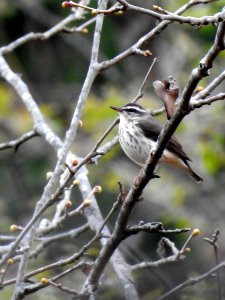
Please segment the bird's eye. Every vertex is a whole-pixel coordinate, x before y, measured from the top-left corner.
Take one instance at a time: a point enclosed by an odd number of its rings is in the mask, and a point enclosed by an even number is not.
[[[132,108],[128,108],[127,110],[126,108],[127,112],[131,112],[132,113],[137,112],[136,109]]]

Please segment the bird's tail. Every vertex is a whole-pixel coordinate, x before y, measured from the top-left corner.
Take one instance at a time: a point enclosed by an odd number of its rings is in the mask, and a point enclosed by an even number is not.
[[[160,162],[165,163],[172,165],[177,168],[184,171],[185,172],[192,177],[197,183],[205,181],[201,178],[201,176],[196,173],[191,167],[188,160],[186,158],[185,160],[180,158],[176,155],[168,151],[161,157]]]
[[[199,183],[199,182],[203,182],[204,181],[202,177],[198,174],[188,165],[188,173],[195,181]]]

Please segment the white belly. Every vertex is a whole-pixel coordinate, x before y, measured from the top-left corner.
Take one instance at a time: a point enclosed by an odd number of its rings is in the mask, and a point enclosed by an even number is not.
[[[155,142],[148,139],[142,136],[141,140],[138,133],[140,132],[135,132],[135,134],[131,133],[135,131],[133,129],[130,125],[130,128],[119,128],[119,141],[122,148],[126,155],[137,164],[141,166],[144,165],[145,161],[146,161],[151,150],[155,145]]]
[[[143,166],[151,152],[151,150],[155,148],[156,142],[145,137],[143,135],[140,137],[141,132],[136,129],[138,128],[131,123],[127,124],[121,124],[124,126],[119,126],[119,141],[122,148],[126,155],[137,164]],[[186,170],[187,168],[183,161],[174,154],[165,149],[159,162],[164,163],[171,164],[178,168]]]

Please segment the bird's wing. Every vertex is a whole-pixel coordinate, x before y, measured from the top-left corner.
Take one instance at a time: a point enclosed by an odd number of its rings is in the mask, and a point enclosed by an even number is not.
[[[162,126],[151,117],[149,116],[148,118],[144,118],[136,123],[142,131],[145,137],[149,138],[155,141],[157,141],[157,140],[162,128]]]
[[[139,126],[143,133],[147,138],[151,138],[152,140],[157,141],[159,135],[161,131],[162,127],[159,123],[152,118],[150,118],[152,117],[141,120],[142,121],[138,122],[137,126]],[[179,158],[183,160],[185,164],[189,165],[188,162],[188,161],[192,161],[191,160],[188,156],[183,150],[181,145],[178,140],[174,137],[171,137],[167,145],[167,149],[178,156]]]

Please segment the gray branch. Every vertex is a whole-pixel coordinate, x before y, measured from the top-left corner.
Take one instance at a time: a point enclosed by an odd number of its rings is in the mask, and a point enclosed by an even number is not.
[[[124,201],[113,232],[111,237],[101,251],[88,278],[87,282],[92,292],[98,287],[99,279],[107,263],[115,250],[126,237],[126,229],[130,214],[141,196],[143,190],[151,178],[154,178],[154,172],[156,165],[162,154],[169,140],[182,120],[189,112],[189,105],[191,97],[198,83],[203,77],[208,75],[208,72],[211,67],[213,62],[217,56],[224,48],[225,20],[219,24],[213,45],[202,60],[197,68],[193,70],[189,79],[182,93],[179,106],[175,114],[165,125],[158,139],[156,148],[147,160],[144,166],[138,174],[138,184],[134,184],[131,188],[125,200]]]

